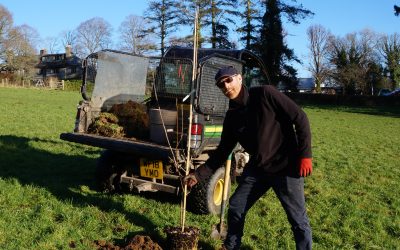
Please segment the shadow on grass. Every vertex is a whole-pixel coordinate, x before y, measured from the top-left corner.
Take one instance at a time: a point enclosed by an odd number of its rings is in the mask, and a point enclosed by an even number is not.
[[[397,107],[378,106],[374,107],[354,106],[349,106],[329,105],[302,105],[302,107],[309,109],[319,109],[344,112],[353,113],[372,115],[381,116],[385,116],[389,117],[400,118],[400,109]]]
[[[45,188],[60,200],[72,202],[75,206],[82,207],[90,205],[95,206],[103,211],[108,212],[115,211],[125,215],[128,220],[133,224],[143,227],[143,232],[131,232],[131,236],[142,233],[148,235],[156,242],[163,246],[165,245],[165,239],[156,231],[157,227],[149,218],[142,214],[137,212],[127,212],[122,203],[116,201],[109,195],[100,194],[90,195],[83,195],[78,192],[71,191],[85,184],[94,190],[95,184],[94,180],[96,159],[80,156],[70,156],[63,154],[55,154],[32,146],[35,142],[39,142],[54,145],[64,143],[56,140],[45,140],[37,138],[28,138],[9,135],[4,135],[0,137],[0,157],[1,161],[0,170],[0,177],[4,178],[14,178],[24,185],[32,185]],[[146,198],[157,200],[159,202],[167,202],[179,204],[179,197],[175,199],[167,196],[155,193],[153,194],[145,194]],[[99,153],[99,150],[82,147],[86,154],[93,155]],[[202,249],[213,249],[209,244],[200,241],[199,244]],[[116,243],[121,243],[116,239]]]

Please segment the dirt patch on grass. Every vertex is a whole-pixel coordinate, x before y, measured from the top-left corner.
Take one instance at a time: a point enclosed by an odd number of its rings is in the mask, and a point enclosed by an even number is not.
[[[164,249],[178,250],[193,250],[198,249],[198,243],[200,232],[199,228],[193,227],[185,227],[183,232],[180,227],[170,227],[172,226],[164,228],[164,232],[168,235],[165,243]],[[93,242],[96,249],[101,250],[161,250],[163,249],[158,243],[153,241],[150,236],[144,235],[136,235],[131,238],[125,241],[125,243],[119,245],[108,242],[104,240],[97,240]],[[75,243],[69,243],[70,248],[75,248]]]
[[[137,235],[130,239],[129,239],[127,244],[122,246],[114,245],[108,242],[100,240],[95,241],[95,247],[99,250],[162,250],[162,248],[155,242],[153,242],[149,236]]]

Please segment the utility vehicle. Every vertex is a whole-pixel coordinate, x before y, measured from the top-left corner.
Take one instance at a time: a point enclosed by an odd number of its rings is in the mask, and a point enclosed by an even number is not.
[[[224,115],[228,108],[228,100],[215,85],[214,76],[220,68],[231,65],[243,74],[243,81],[248,87],[263,84],[267,81],[266,70],[260,58],[246,50],[199,49],[197,55],[198,60],[197,67],[193,71],[193,48],[171,47],[162,58],[139,56],[111,50],[103,50],[88,56],[83,63],[83,78],[81,90],[83,99],[78,106],[74,132],[61,134],[60,138],[67,141],[99,147],[104,149],[97,163],[96,174],[100,189],[108,191],[118,191],[124,188],[134,192],[159,191],[180,195],[182,191],[181,177],[185,174],[186,159],[188,151],[187,142],[188,131],[191,131],[190,150],[190,169],[193,170],[206,161],[208,157],[216,148],[220,140]],[[132,101],[144,104],[149,116],[149,136],[140,136],[140,138],[115,138],[87,133],[88,129],[95,119],[103,112],[108,112],[113,105],[127,102]],[[188,196],[188,208],[197,213],[220,213],[223,186],[224,166],[220,167],[206,182],[193,187]],[[248,154],[238,145],[233,152],[232,168],[238,174],[248,160]],[[192,123],[189,122],[190,107],[192,111]],[[192,71],[196,74],[192,81]]]

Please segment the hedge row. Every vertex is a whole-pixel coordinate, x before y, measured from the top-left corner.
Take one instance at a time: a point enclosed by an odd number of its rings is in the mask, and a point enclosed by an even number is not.
[[[69,91],[77,91],[79,92],[81,87],[82,81],[83,80],[65,80],[64,83],[64,90]],[[87,88],[86,90],[91,93],[93,90],[93,84],[87,84]]]
[[[396,107],[400,107],[400,96],[366,96],[358,95],[360,96],[334,95],[321,94],[301,93],[285,93],[298,104],[324,105],[332,105],[355,106],[365,106],[370,107],[379,106]]]

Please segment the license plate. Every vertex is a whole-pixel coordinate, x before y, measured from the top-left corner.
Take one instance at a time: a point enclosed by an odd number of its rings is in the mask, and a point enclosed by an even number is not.
[[[143,177],[154,178],[159,179],[163,179],[163,166],[162,161],[152,160],[150,160],[142,158],[141,160],[140,158],[140,175]]]

